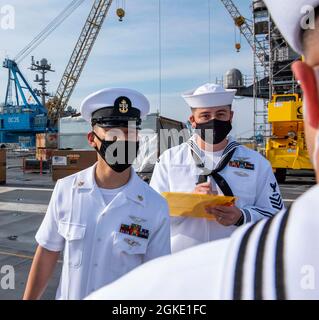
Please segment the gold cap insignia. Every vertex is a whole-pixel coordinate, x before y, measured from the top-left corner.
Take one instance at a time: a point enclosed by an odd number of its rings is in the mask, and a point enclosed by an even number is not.
[[[119,111],[122,113],[127,113],[129,109],[129,106],[126,100],[124,99],[120,102],[119,107]]]

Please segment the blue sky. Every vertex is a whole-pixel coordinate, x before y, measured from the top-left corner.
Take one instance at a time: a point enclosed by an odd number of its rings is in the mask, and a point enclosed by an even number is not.
[[[211,79],[220,78],[230,68],[238,68],[245,74],[252,75],[252,58],[251,49],[242,38],[242,50],[238,54],[234,48],[235,41],[233,21],[219,0],[160,0],[162,8],[162,44],[161,48],[162,58],[162,114],[180,120],[187,118],[188,108],[180,97],[181,92],[189,90],[209,81],[209,26],[208,3],[211,2],[212,11],[211,16],[211,61],[212,65]],[[159,28],[158,0],[126,0],[126,16],[123,22],[119,22],[115,13],[118,1],[114,0],[112,6],[69,104],[77,108],[85,96],[104,87],[127,87],[141,90],[151,102],[153,112],[159,108]],[[71,0],[0,0],[0,7],[9,3],[15,7],[16,25],[14,30],[0,30],[0,61],[7,56],[12,58],[48,24]],[[49,92],[55,91],[93,2],[93,0],[86,0],[79,8],[32,53],[37,60],[46,57],[55,69],[55,73],[49,75]],[[250,18],[250,0],[233,0],[244,16]],[[4,100],[7,77],[7,70],[0,67],[0,101]],[[19,66],[31,83],[35,75],[28,69],[32,57],[27,57]]]

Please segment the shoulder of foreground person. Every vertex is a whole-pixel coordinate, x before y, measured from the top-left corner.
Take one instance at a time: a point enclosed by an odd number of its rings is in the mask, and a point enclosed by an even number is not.
[[[100,289],[89,296],[85,299],[92,300],[165,300],[183,299],[187,300],[206,299],[219,299],[221,284],[222,286],[222,275],[223,267],[229,243],[229,239],[224,239],[197,246],[191,248],[180,252],[153,260],[137,268],[113,283]]]
[[[253,299],[272,300],[318,299],[319,289],[313,276],[319,269],[319,256],[314,253],[319,251],[319,216],[316,211],[319,204],[319,186],[317,185],[309,190],[296,200],[288,210],[283,210],[271,219],[264,219],[255,224],[250,224],[245,228],[240,228],[232,235],[224,268],[223,286],[221,295],[221,299],[238,299],[249,300]]]

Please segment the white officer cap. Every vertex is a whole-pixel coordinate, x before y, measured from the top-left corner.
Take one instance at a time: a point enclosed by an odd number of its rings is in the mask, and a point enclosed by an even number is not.
[[[198,88],[188,92],[185,92],[182,96],[188,105],[192,108],[206,108],[222,106],[231,105],[235,96],[236,90],[232,89],[225,89],[221,86],[216,84],[211,83],[207,83]]]
[[[91,94],[85,98],[81,105],[81,113],[83,118],[87,121],[102,127],[112,127],[121,126],[129,121],[135,121],[140,123],[141,118],[144,118],[150,112],[150,105],[148,100],[144,95],[137,91],[131,89],[119,88],[106,88]]]
[[[302,41],[301,37],[303,29],[302,24],[304,22],[307,20],[310,9],[315,9],[319,4],[319,0],[293,0],[295,1],[287,0],[264,0],[265,3],[275,23],[283,36],[294,50],[299,54],[303,54]]]

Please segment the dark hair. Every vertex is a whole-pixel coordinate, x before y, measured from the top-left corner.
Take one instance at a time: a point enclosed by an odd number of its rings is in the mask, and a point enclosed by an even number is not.
[[[228,105],[222,106],[219,107],[230,107],[231,110],[232,108],[232,104]],[[199,108],[195,108],[191,107],[191,111],[193,112],[197,109]],[[204,108],[204,107],[203,106],[203,108]]]

